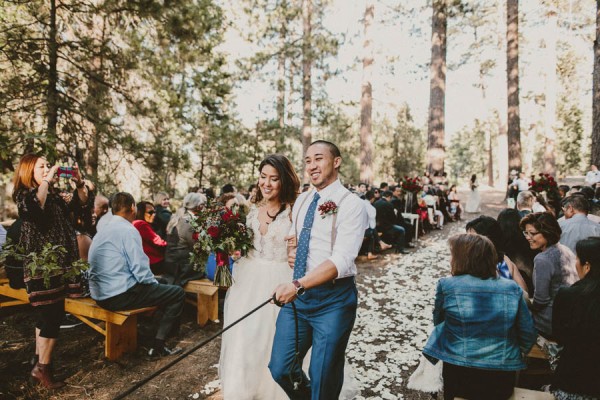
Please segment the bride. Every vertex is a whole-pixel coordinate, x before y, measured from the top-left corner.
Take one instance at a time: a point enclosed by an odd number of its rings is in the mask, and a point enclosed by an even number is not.
[[[254,249],[236,263],[233,272],[234,283],[227,292],[224,308],[224,326],[228,325],[268,298],[275,286],[281,282],[292,280],[292,272],[287,262],[287,249],[284,237],[288,235],[291,225],[290,211],[299,190],[300,181],[289,160],[282,155],[274,154],[266,157],[259,166],[258,192],[256,196],[257,206],[253,206],[247,217],[247,226],[254,232]],[[223,334],[219,371],[224,400],[262,399],[287,399],[285,393],[272,378],[268,367],[279,307],[269,304]]]
[[[475,174],[473,174],[470,180],[470,185],[471,191],[465,207],[465,212],[470,213],[477,213],[481,211],[480,202],[480,194],[478,188],[477,178]]]

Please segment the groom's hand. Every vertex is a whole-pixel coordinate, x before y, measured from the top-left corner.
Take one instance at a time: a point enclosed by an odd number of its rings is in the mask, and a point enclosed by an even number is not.
[[[293,283],[285,283],[277,286],[275,290],[274,295],[278,302],[285,304],[289,303],[295,300],[296,296],[296,288]]]

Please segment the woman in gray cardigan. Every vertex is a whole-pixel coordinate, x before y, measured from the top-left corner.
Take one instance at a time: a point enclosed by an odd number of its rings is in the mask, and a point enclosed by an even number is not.
[[[537,250],[541,251],[534,259],[533,279],[534,291],[531,308],[534,319],[535,327],[542,336],[548,339],[552,339],[552,311],[554,299],[560,288],[570,286],[578,280],[577,271],[575,265],[576,258],[570,249],[558,243],[561,233],[561,228],[552,214],[546,212],[528,214],[520,221],[520,226],[532,250]]]
[[[203,194],[197,193],[188,193],[184,198],[182,206],[171,218],[167,226],[167,245],[165,257],[165,267],[166,273],[161,277],[168,283],[183,286],[190,280],[202,278],[203,274],[202,272],[195,271],[189,261],[191,252],[195,241],[193,237],[193,229],[188,221],[193,217],[195,212],[201,208],[206,202],[206,198]]]

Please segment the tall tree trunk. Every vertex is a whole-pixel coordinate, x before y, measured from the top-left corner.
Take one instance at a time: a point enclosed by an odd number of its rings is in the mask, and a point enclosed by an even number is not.
[[[555,150],[556,134],[555,130],[556,122],[557,82],[557,56],[556,51],[558,24],[557,23],[557,13],[554,4],[550,4],[547,16],[547,24],[548,28],[545,33],[546,49],[546,55],[545,59],[548,64],[545,69],[546,73],[545,126],[544,167],[544,172],[552,175],[556,175],[556,159]]]
[[[486,151],[488,158],[486,165],[486,171],[488,178],[488,185],[493,187],[494,183],[493,162],[493,153],[492,138],[492,134],[490,129],[485,129],[485,139]],[[479,76],[482,95],[482,100],[484,105],[486,109],[485,114],[485,121],[490,121],[489,109],[486,88],[485,78],[485,74],[483,68],[483,66],[480,62]]]
[[[50,17],[48,41],[48,73],[47,104],[47,130],[46,135],[47,149],[54,153],[57,140],[57,131],[59,102],[58,97],[58,89],[57,91],[58,81],[57,65],[58,59],[57,26],[56,17],[57,17],[56,0],[50,0]]]
[[[438,173],[442,173],[444,169],[445,149],[444,143],[445,137],[445,96],[446,74],[446,41],[447,19],[447,0],[433,0],[432,35],[431,60],[430,71],[431,76],[430,85],[430,97],[428,127],[427,169],[431,174]]]
[[[592,141],[591,162],[592,164],[600,167],[600,0],[595,1],[597,5],[596,16],[596,38],[594,42],[594,57],[593,80],[593,120]]]
[[[507,0],[507,100],[507,123],[508,153],[509,169],[522,170],[522,163],[520,133],[519,87],[519,78],[518,55],[519,51],[518,34],[518,0]]]
[[[363,60],[363,78],[361,90],[361,118],[360,141],[361,146],[360,155],[360,181],[371,184],[373,180],[373,150],[372,127],[372,74],[374,58],[373,57],[373,44],[371,34],[371,27],[374,17],[374,5],[372,0],[367,0],[364,17],[364,40],[363,49],[364,53]]]
[[[303,158],[312,140],[312,125],[311,121],[312,117],[312,81],[311,83],[313,57],[311,48],[312,14],[312,0],[303,0],[303,39],[302,50],[303,94],[303,118],[302,139],[303,151],[302,156]]]
[[[276,152],[283,152],[285,145],[285,79],[286,50],[287,24],[286,17],[284,14],[279,31],[280,47],[280,51],[278,57],[277,101],[278,134],[276,142]],[[286,7],[285,1],[281,7]]]
[[[497,167],[498,174],[497,187],[501,189],[506,189],[508,182],[509,175],[508,158],[508,143],[505,118],[507,114],[503,110],[507,103],[503,96],[497,95],[496,120],[498,132],[497,143],[497,149],[496,153],[498,166]],[[506,39],[504,33],[506,28],[505,15],[504,0],[497,0],[496,6],[498,14],[497,22],[497,38],[498,52],[496,52],[496,63],[499,67],[504,64],[503,50],[506,45]]]
[[[88,81],[88,96],[86,106],[90,115],[93,124],[89,136],[85,139],[86,143],[85,156],[85,170],[87,175],[91,177],[94,182],[98,181],[99,150],[100,138],[106,131],[106,127],[104,109],[105,102],[108,96],[107,86],[101,83],[104,79],[104,44],[106,37],[106,26],[107,22],[106,18],[96,14],[92,18],[93,22],[90,35],[97,44],[97,48],[92,58],[90,67],[91,75]]]

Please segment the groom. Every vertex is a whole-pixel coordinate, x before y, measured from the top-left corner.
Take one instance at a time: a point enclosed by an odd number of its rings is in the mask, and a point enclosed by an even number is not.
[[[356,266],[354,262],[362,243],[365,230],[368,225],[368,217],[362,201],[343,187],[337,177],[342,160],[338,146],[326,141],[319,140],[312,143],[307,150],[305,157],[306,170],[315,189],[301,194],[294,205],[291,231],[288,237],[288,262],[294,270],[293,282],[280,284],[275,290],[276,299],[284,305],[279,314],[269,368],[273,377],[291,399],[338,399],[341,390],[344,376],[345,350],[355,321],[357,304],[357,290],[355,284]],[[311,345],[310,382],[301,369],[302,361]],[[296,328],[292,301],[296,307],[298,320],[299,353],[296,358]]]

